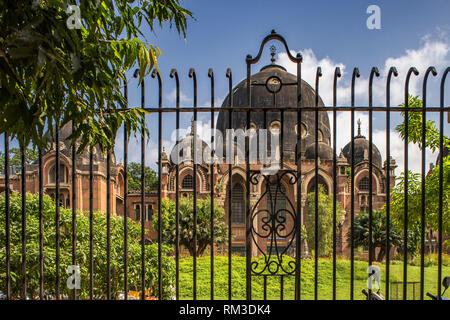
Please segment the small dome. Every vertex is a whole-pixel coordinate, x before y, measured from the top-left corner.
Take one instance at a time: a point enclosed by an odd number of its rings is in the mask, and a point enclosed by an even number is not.
[[[333,152],[331,147],[327,144],[323,142],[319,142],[318,145],[318,155],[320,159],[327,160],[332,160],[333,158]],[[308,147],[305,152],[305,158],[311,160],[316,158],[315,145],[313,144]]]
[[[180,141],[176,143],[170,154],[170,159],[172,163],[179,164],[185,161],[193,161],[194,157],[194,136],[191,131],[185,138]],[[211,150],[207,143],[204,141],[197,134],[195,141],[196,153],[200,163],[205,163],[205,157],[209,158],[211,154]]]
[[[71,140],[67,138],[72,134],[72,122],[67,122],[59,131],[59,135],[60,149],[61,153],[70,158],[71,158],[72,154]],[[99,146],[95,145],[93,149],[93,160],[97,162],[106,162],[106,154],[103,154]],[[77,159],[83,158],[83,159],[88,161],[90,157],[89,147],[85,147],[87,148],[79,154],[77,154]],[[55,142],[55,127],[53,127],[53,138],[48,130],[45,136],[51,145]],[[111,158],[113,165],[115,162],[115,158],[114,147],[111,152]],[[79,141],[77,141],[78,146]]]
[[[369,141],[363,136],[357,136],[354,140],[354,148],[355,152],[354,157],[354,166],[361,162],[369,159]],[[381,155],[378,149],[375,144],[372,144],[372,156],[373,164],[379,168],[381,168],[382,162]],[[349,163],[351,165],[352,150],[351,149],[351,141],[344,147],[343,152]]]

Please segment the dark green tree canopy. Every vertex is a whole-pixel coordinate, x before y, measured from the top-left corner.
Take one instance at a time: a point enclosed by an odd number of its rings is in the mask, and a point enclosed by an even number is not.
[[[186,247],[192,256],[194,254],[193,233],[194,228],[193,209],[193,197],[181,197],[179,200],[179,230],[180,244]],[[211,201],[209,196],[204,199],[197,199],[197,256],[201,256],[211,241],[211,229],[210,225],[211,209]],[[175,245],[176,233],[176,217],[175,202],[163,197],[161,205],[162,208],[161,213],[162,237],[164,243],[171,246]],[[216,244],[223,244],[227,242],[227,227],[225,219],[225,210],[219,206],[216,200],[214,200],[214,240]],[[158,217],[156,214],[153,223],[155,230],[158,231]]]
[[[128,173],[128,192],[141,192],[141,164],[132,162],[127,165]],[[155,190],[159,189],[158,188],[158,176],[156,171],[147,166],[145,168],[145,191]]]
[[[26,242],[27,264],[27,291],[33,297],[37,297],[39,289],[39,195],[26,194],[26,227],[27,235]],[[45,294],[55,295],[56,271],[55,263],[56,255],[56,248],[55,235],[56,231],[55,216],[55,202],[48,196],[43,197],[43,234],[44,288]],[[22,228],[21,203],[21,195],[13,191],[10,198],[10,220],[11,244],[10,248],[12,297],[20,297],[22,285],[21,261],[22,253],[22,243],[21,232]],[[94,253],[93,257],[94,265],[94,294],[96,299],[106,297],[106,245],[107,241],[106,214],[101,212],[94,212],[93,225]],[[124,228],[123,217],[111,215],[111,248],[110,252],[111,280],[111,298],[116,299],[124,286]],[[76,246],[77,264],[80,268],[81,280],[81,289],[77,291],[78,298],[89,299],[90,260],[90,220],[89,213],[78,212],[76,217],[77,221],[77,241]],[[66,285],[66,268],[72,264],[72,213],[71,209],[60,208],[60,285],[61,293],[69,296],[70,292]],[[129,218],[127,226],[128,230],[128,285],[140,288],[141,262],[141,226]],[[146,245],[145,265],[146,281],[146,289],[150,289],[153,295],[158,295],[158,244]],[[169,248],[162,246],[163,295],[164,299],[170,299],[174,294],[173,290],[175,266],[173,259],[168,256]],[[0,261],[6,261],[5,228],[1,227],[0,232]],[[0,288],[6,288],[6,263],[0,263]],[[5,197],[0,196],[0,224],[5,226]]]
[[[129,132],[141,130],[144,111],[138,108],[127,111],[121,110],[127,105],[122,92],[126,71],[138,64],[140,81],[155,67],[160,50],[146,41],[141,28],[148,28],[152,31],[165,22],[175,26],[178,32],[185,36],[188,18],[192,16],[191,12],[181,7],[178,0],[77,0],[81,24],[79,29],[68,27],[68,22],[73,16],[74,12],[68,9],[69,0],[49,0],[25,1],[8,0],[0,2],[0,133],[6,132],[28,145],[29,141],[45,150],[44,130],[52,130],[55,123],[60,127],[72,120],[76,131],[70,136],[73,142],[80,138],[79,151],[88,145],[99,145],[103,150],[112,146],[118,129],[124,124]]]
[[[379,248],[378,257],[377,255],[376,261],[382,261],[387,253],[386,243],[387,227],[387,222],[385,212],[381,211],[372,211],[372,242],[373,248]],[[355,247],[369,247],[369,212],[361,212],[354,218],[354,237],[353,241]],[[403,242],[402,241],[401,231],[390,221],[389,239],[391,247],[401,247]],[[350,229],[347,233],[347,241],[352,242]],[[375,250],[372,250],[372,260],[375,260]]]
[[[329,255],[332,249],[333,241],[332,235],[333,233],[333,197],[325,193],[323,185],[318,184],[318,215],[319,219],[318,228],[319,232],[318,243],[318,252],[313,253],[321,256],[325,256]],[[315,192],[307,193],[307,214],[305,226],[306,230],[308,247],[310,251],[314,250],[315,246]],[[342,207],[338,201],[336,207],[336,228],[338,228],[341,220],[345,214],[345,211],[341,209]]]
[[[443,223],[442,228],[444,236],[450,233],[450,219],[446,218],[450,215],[450,156],[446,156],[425,177],[425,225],[433,230],[438,230],[439,218],[439,201],[442,201],[442,209]],[[408,227],[413,230],[417,229],[421,225],[422,205],[422,186],[420,174],[408,171]],[[405,173],[401,173],[396,180],[396,184],[391,197],[391,210],[393,217],[393,221],[402,228],[404,223],[404,207]],[[422,150],[422,112],[414,112],[410,111],[408,114],[408,138]],[[435,151],[439,151],[440,143],[439,129],[433,121],[427,119],[425,129],[425,147]],[[408,104],[413,108],[422,108],[422,101],[417,97],[410,96]],[[395,128],[405,140],[405,131],[404,122]],[[442,188],[442,199],[439,195],[439,177],[441,168],[443,173]],[[447,136],[443,135],[443,147],[450,149],[450,140]],[[405,113],[402,112],[403,116],[405,120]]]

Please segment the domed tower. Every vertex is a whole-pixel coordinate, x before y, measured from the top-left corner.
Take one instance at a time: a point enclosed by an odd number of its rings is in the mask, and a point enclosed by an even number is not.
[[[297,107],[297,77],[287,72],[285,68],[274,63],[272,58],[272,64],[265,66],[258,73],[251,75],[251,99],[253,108],[270,108]],[[297,112],[287,111],[284,114],[283,135],[284,160],[295,161],[295,153],[297,141]],[[281,125],[281,112],[266,111],[266,122],[264,122],[264,112],[259,110],[250,113],[250,127],[256,130],[262,129],[279,130]],[[301,154],[303,158],[307,149],[315,143],[315,112],[311,111],[302,111],[301,132],[302,139]],[[332,150],[330,146],[330,126],[327,112],[319,112],[319,130],[318,138],[320,142],[320,153],[326,154],[328,158],[332,159]],[[245,78],[233,90],[233,107],[247,107],[247,83]],[[315,106],[315,90],[306,82],[302,80],[301,87],[302,106]],[[232,115],[232,129],[246,129],[247,121],[245,112],[235,111]],[[225,136],[226,130],[230,128],[228,111],[220,111],[216,128]],[[229,94],[224,101],[221,107],[229,107]],[[319,97],[319,109],[324,106],[323,100]],[[224,154],[226,154],[226,139],[224,145]],[[270,150],[270,138],[269,140],[268,150]]]
[[[68,158],[72,158],[72,150],[71,141],[69,137],[72,133],[72,122],[69,122],[59,129],[59,144],[60,152]],[[99,146],[95,145],[93,149],[93,159],[94,163],[106,163],[106,154],[103,154]],[[89,159],[90,155],[88,146],[81,153],[76,155],[77,165],[86,165],[89,163]],[[49,131],[45,135],[49,144],[51,149],[53,150],[56,148],[55,133],[55,127],[54,127],[53,137]],[[115,164],[115,157],[114,148],[111,151],[111,160],[112,164]],[[77,145],[78,147],[78,140]]]
[[[361,135],[361,129],[360,127],[361,123],[358,119],[358,131],[357,135],[354,139],[354,164],[355,166],[365,160],[368,161],[369,159],[369,141],[365,137]],[[380,152],[375,144],[372,144],[372,155],[373,165],[377,167],[378,169],[382,169],[382,160]],[[352,165],[352,155],[351,142],[349,142],[343,149],[344,156],[346,157],[350,165]]]

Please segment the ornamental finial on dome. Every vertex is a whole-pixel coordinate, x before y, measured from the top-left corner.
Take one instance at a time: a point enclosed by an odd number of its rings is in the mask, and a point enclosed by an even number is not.
[[[270,48],[271,56],[272,56],[271,59],[272,64],[275,64],[275,60],[276,48],[273,44]]]
[[[358,134],[356,135],[361,136],[361,121],[359,118],[357,122],[358,128]]]

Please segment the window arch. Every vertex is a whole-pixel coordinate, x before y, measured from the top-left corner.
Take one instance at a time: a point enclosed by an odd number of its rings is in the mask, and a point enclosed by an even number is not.
[[[231,213],[232,211],[231,218],[231,222],[234,223],[245,223],[245,209],[244,190],[243,186],[240,184],[235,184],[232,190]]]
[[[60,164],[59,175],[59,181],[63,183],[67,183],[68,181],[68,169],[64,164]],[[48,176],[48,182],[51,183],[56,183],[56,164],[55,164],[50,168]]]
[[[319,175],[318,176],[318,184],[323,186],[325,194],[329,194],[328,185],[325,180],[323,176]],[[307,191],[308,193],[315,192],[315,179],[317,179],[313,176],[310,181],[308,186]]]
[[[193,176],[189,174],[183,178],[181,187],[184,189],[193,189],[194,181]]]
[[[275,121],[272,121],[269,127],[270,132],[273,134],[280,134],[281,130],[281,122],[277,120],[273,120]]]
[[[359,182],[358,186],[360,191],[368,191],[369,189],[369,183],[370,185],[369,178],[366,176],[362,178],[361,179]]]

